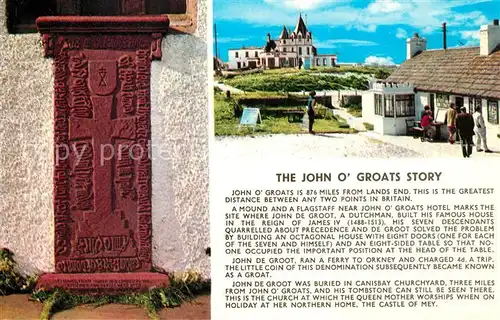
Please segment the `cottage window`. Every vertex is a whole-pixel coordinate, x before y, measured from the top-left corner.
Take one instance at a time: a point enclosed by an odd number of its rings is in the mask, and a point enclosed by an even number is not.
[[[498,101],[490,100],[488,100],[487,109],[488,122],[492,124],[499,124],[498,103]]]
[[[102,16],[109,15],[114,16],[118,15],[165,14],[169,15],[171,28],[183,32],[194,32],[196,26],[194,22],[196,21],[196,6],[197,0],[85,0],[7,0],[6,4],[7,14],[7,26],[9,33],[24,33],[37,32],[35,21],[38,17],[43,16],[65,15]]]
[[[396,95],[395,100],[396,117],[406,117],[415,116],[414,99],[414,95]]]
[[[444,109],[448,108],[450,99],[449,95],[437,94],[436,95],[436,106],[440,109]]]
[[[375,115],[383,116],[382,115],[384,114],[382,113],[383,107],[383,102],[382,95],[380,94],[375,94]]]
[[[386,117],[394,117],[394,100],[392,95],[386,95],[384,96],[385,102],[385,108],[384,113]]]

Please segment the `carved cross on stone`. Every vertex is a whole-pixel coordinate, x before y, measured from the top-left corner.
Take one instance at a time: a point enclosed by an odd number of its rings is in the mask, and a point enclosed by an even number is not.
[[[152,59],[161,59],[161,41],[168,28],[168,18],[163,16],[94,17],[41,17],[36,22],[42,36],[46,57],[54,57],[54,136],[55,154],[54,173],[55,267],[57,273],[43,275],[37,285],[48,290],[57,287],[80,293],[95,294],[111,294],[148,289],[153,286],[164,286],[168,284],[168,276],[150,272],[152,267],[151,182],[151,162],[149,158],[150,120],[150,72]],[[131,10],[139,9],[130,0]]]

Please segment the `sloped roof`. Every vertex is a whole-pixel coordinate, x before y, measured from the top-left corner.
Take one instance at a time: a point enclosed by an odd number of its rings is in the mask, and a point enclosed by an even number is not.
[[[299,33],[299,32],[305,37],[308,31],[306,26],[302,18],[301,14],[299,14],[299,19],[295,28],[294,33],[294,34],[298,35]]]
[[[284,27],[283,25],[283,29],[279,38],[280,39],[287,39],[289,38],[289,34],[285,25]]]
[[[265,48],[264,46],[264,51],[266,52],[270,52],[276,48],[277,46],[274,40],[271,40],[267,42]]]
[[[500,45],[494,52],[487,56],[480,56],[480,51],[479,47],[474,47],[456,48],[444,50],[427,50],[406,61],[389,76],[385,81],[390,82],[408,83],[412,84],[420,91],[428,91],[461,95],[500,99],[500,49]]]

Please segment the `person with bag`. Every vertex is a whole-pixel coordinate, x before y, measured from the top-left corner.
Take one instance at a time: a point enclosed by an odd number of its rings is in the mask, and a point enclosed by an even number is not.
[[[486,132],[486,128],[484,119],[481,112],[481,107],[477,106],[473,115],[474,122],[475,126],[474,130],[476,135],[476,151],[481,153],[484,149],[484,152],[488,153],[492,153],[494,151],[489,150],[488,145],[487,147]],[[481,149],[481,142],[483,145],[483,149]]]
[[[315,115],[314,108],[316,100],[315,99],[316,92],[315,91],[311,91],[309,95],[309,98],[307,104],[307,111],[309,122],[309,132],[310,134],[314,134],[313,127]]]
[[[449,140],[450,144],[454,144],[455,142],[455,138],[454,136],[456,132],[456,126],[455,119],[456,121],[457,112],[455,109],[455,105],[454,103],[450,103],[449,107],[446,112],[446,116],[445,123],[446,121],[449,137],[448,142]]]

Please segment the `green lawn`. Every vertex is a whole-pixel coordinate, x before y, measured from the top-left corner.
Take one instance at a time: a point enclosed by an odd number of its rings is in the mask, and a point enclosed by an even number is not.
[[[366,130],[369,131],[373,131],[374,129],[374,125],[370,123],[364,122],[363,121],[363,125],[364,125]]]
[[[235,104],[233,99],[226,99],[223,94],[215,93],[214,106],[215,136],[234,135],[248,135],[253,133],[252,128],[244,127],[238,130],[239,119],[234,116],[234,112]],[[267,116],[264,109],[263,113],[262,125],[255,126],[255,134],[275,134],[280,133],[287,134],[291,134],[307,132],[302,129],[301,123],[289,123],[287,117]],[[314,129],[317,132],[356,133],[356,130],[348,126],[344,119],[337,117],[336,119],[331,115],[331,111],[324,108],[318,108],[318,115],[320,118],[315,120]]]

